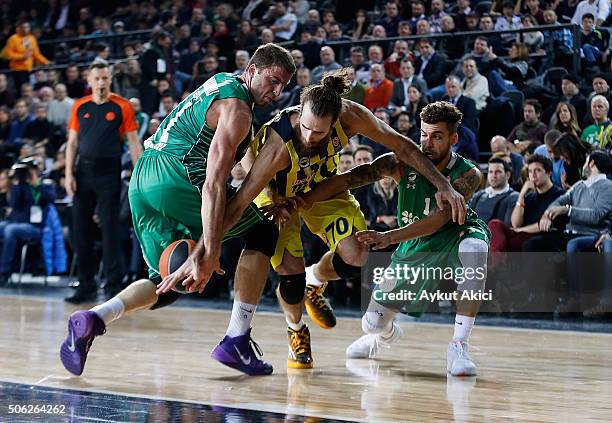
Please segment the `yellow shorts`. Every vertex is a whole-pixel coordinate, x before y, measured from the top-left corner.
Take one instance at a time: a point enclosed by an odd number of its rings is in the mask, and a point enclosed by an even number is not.
[[[331,199],[317,203],[308,211],[294,214],[288,223],[281,227],[274,255],[271,259],[271,263],[275,270],[282,264],[285,249],[293,256],[301,259],[304,255],[300,232],[302,219],[312,233],[320,237],[328,246],[333,254],[340,241],[350,236],[353,232],[367,229],[365,219],[355,198],[348,191]],[[271,200],[263,193],[255,201],[258,206],[270,204]]]

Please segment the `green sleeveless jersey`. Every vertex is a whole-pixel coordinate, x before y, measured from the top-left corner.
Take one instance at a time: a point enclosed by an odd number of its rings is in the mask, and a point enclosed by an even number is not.
[[[490,233],[485,222],[481,220],[473,210],[468,207],[465,223],[460,226],[450,220],[434,234],[402,242],[394,252],[392,260],[398,262],[409,261],[415,253],[453,253],[457,251],[460,241],[467,237],[478,238],[488,242],[490,237]],[[425,177],[408,167],[404,172],[398,187],[398,226],[402,228],[428,216],[436,205],[435,195],[437,190]],[[475,167],[475,165],[459,155],[452,153],[452,157],[447,166],[441,173],[453,182],[461,175]]]
[[[229,98],[236,98],[244,100],[252,109],[253,99],[245,84],[241,80],[229,73],[218,73],[209,79],[180,103],[163,121],[154,135],[145,141],[145,150],[155,150],[179,158],[185,166],[190,183],[200,189],[206,179],[206,165],[208,153],[214,132],[206,123],[206,113],[214,101]],[[241,157],[248,147],[251,137],[250,133],[239,147],[235,157]]]

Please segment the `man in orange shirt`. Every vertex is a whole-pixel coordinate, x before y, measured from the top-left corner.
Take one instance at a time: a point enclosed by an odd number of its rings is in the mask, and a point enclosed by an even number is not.
[[[20,88],[22,84],[28,82],[30,73],[33,69],[34,61],[44,65],[48,64],[49,60],[41,54],[36,38],[31,33],[31,28],[30,23],[25,20],[17,24],[16,33],[8,39],[5,50],[5,56],[9,61],[9,66],[12,72],[16,91],[19,92]]]
[[[385,78],[384,68],[382,64],[372,64],[370,71],[371,80],[368,88],[367,88],[364,100],[364,106],[373,111],[378,108],[387,108],[391,98],[393,90],[393,82]]]

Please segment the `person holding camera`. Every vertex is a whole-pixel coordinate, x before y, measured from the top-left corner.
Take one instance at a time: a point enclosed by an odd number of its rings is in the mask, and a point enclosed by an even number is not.
[[[53,203],[55,199],[55,193],[53,185],[43,184],[40,178],[38,164],[33,160],[27,160],[12,166],[13,185],[10,190],[8,205],[9,209],[7,220],[0,222],[0,238],[3,244],[0,259],[0,285],[6,284],[10,276],[18,241],[22,242],[39,239],[48,205]]]

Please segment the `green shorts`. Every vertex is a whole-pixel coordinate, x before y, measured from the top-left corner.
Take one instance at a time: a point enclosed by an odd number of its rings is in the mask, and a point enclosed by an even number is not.
[[[201,206],[201,193],[189,180],[186,169],[181,162],[180,158],[152,150],[146,150],[135,166],[130,182],[129,199],[134,229],[143,251],[143,256],[148,266],[150,279],[155,282],[161,282],[158,264],[162,253],[167,246],[178,239],[199,239],[202,233]],[[252,227],[266,219],[253,202],[246,210],[240,220],[223,239],[225,240],[245,235]],[[228,199],[235,191],[228,187]]]
[[[436,292],[440,283],[445,280],[457,282],[457,277],[464,277],[462,264],[459,258],[459,245],[465,238],[472,238],[482,240],[489,244],[490,232],[484,223],[478,223],[458,228],[454,228],[421,238],[412,242],[409,249],[401,245],[393,255],[389,266],[384,272],[394,277],[385,277],[381,284],[375,285],[372,295],[375,301],[388,307],[415,317],[421,317],[427,310],[430,304],[436,300],[430,295]],[[472,269],[472,274],[478,276],[477,272],[484,272],[485,269]]]

